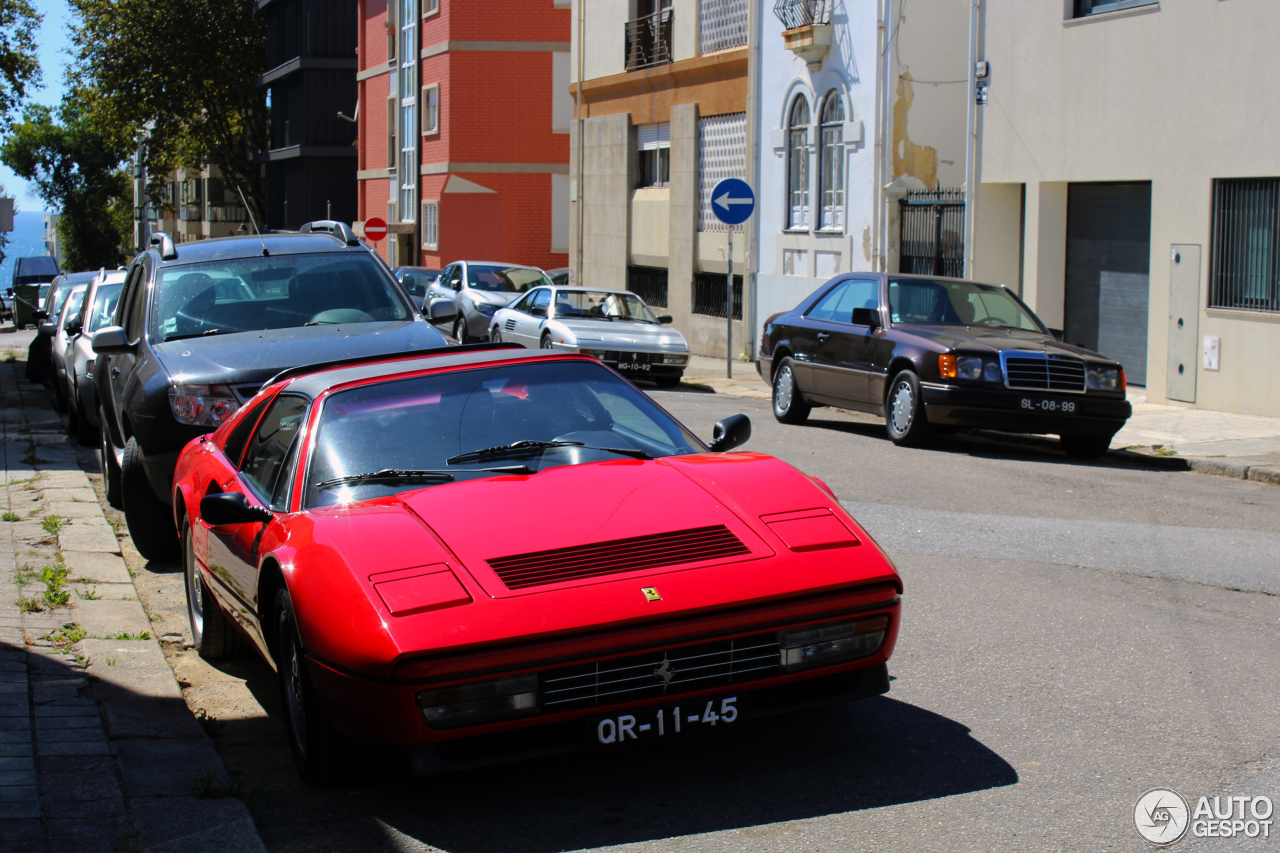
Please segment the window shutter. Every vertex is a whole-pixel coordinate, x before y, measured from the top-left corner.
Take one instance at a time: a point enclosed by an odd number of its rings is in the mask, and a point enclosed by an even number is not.
[[[638,150],[644,151],[670,147],[670,123],[656,123],[637,126],[637,138]]]

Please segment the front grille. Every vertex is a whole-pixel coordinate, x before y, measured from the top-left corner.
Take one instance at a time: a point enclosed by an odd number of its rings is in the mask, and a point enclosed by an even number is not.
[[[1085,366],[1083,360],[1067,356],[1017,352],[1013,353],[1003,353],[1001,358],[1007,385],[1010,389],[1068,392],[1080,393],[1085,391]]]
[[[665,696],[676,696],[693,691],[748,682],[775,675],[780,671],[780,655],[776,632],[732,640],[723,640],[671,650],[657,650],[629,657],[563,668],[543,673],[542,704],[545,711],[552,712]]]
[[[604,352],[604,360],[608,362],[618,362],[636,364],[662,364],[666,362],[663,354],[659,353],[631,352]]]
[[[750,554],[749,550],[724,524],[671,532],[619,539],[578,546],[533,552],[486,560],[489,565],[508,589],[514,590],[587,578]]]

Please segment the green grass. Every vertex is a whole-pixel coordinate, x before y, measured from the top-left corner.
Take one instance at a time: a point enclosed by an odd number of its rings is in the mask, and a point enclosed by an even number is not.
[[[21,517],[14,513],[10,511],[5,513],[0,517],[3,521],[10,522],[16,522],[21,520]]]
[[[84,591],[77,591],[77,595],[83,600],[100,600],[103,596],[97,593],[95,589],[92,588]]]
[[[115,658],[107,658],[105,662],[107,666],[116,666],[119,660]]]
[[[17,353],[13,348],[6,349],[4,360],[7,363],[13,363],[18,360]]]
[[[87,635],[84,629],[74,623],[69,623],[68,625],[50,632],[43,638],[52,642],[54,646],[64,651],[69,646],[84,639]]]
[[[44,608],[43,604],[38,600],[31,598],[23,597],[19,597],[15,603],[20,612],[28,613],[41,612]]]
[[[56,535],[60,529],[70,524],[71,520],[54,514],[43,517],[42,526],[44,530],[51,535]]]
[[[215,769],[211,768],[195,777],[193,784],[193,793],[199,799],[210,799],[233,798],[239,799],[252,809],[255,804],[266,794],[266,782],[260,782],[249,789],[243,782],[243,773],[233,772],[227,776],[220,773]]]
[[[142,631],[136,634],[132,634],[123,632],[108,636],[107,639],[120,640],[147,640],[151,638],[150,631]]]
[[[66,606],[70,600],[70,592],[62,588],[71,570],[60,564],[58,565],[45,567],[40,571],[39,580],[45,584],[43,595],[46,603],[55,608]]]

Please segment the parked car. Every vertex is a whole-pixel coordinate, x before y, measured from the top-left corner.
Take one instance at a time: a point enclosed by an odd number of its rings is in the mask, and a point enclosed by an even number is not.
[[[536,267],[500,263],[473,261],[458,261],[444,268],[439,280],[428,288],[428,299],[443,298],[453,300],[457,314],[452,329],[456,340],[463,344],[483,339],[489,330],[492,318],[498,309],[506,305],[531,288],[552,284],[543,271]]]
[[[40,322],[35,314],[42,306],[50,283],[62,272],[53,257],[46,255],[23,257],[15,259],[9,292],[14,298],[13,312],[15,324],[18,330],[24,330],[26,325]]]
[[[673,328],[663,328],[673,320],[669,315],[655,316],[644,301],[636,294],[626,291],[544,286],[535,288],[494,314],[488,340],[518,343],[526,347],[585,353],[601,360],[628,377],[652,380],[664,388],[678,385],[689,360],[689,347],[683,335]]]
[[[406,266],[397,268],[394,272],[396,277],[420,311],[423,310],[428,288],[439,280],[442,271],[420,267]]]
[[[573,283],[574,271],[570,268],[555,268],[546,270],[546,274],[553,284],[563,286],[567,286]]]
[[[1013,292],[1002,286],[948,278],[887,274],[857,273],[835,277],[792,310],[770,317],[764,324],[758,370],[773,386],[773,409],[778,421],[803,423],[813,405],[837,405],[885,417],[888,437],[899,445],[921,444],[932,427],[974,427],[1012,432],[1057,434],[1066,453],[1083,459],[1100,457],[1133,411],[1125,398],[1125,377],[1121,364],[1098,353],[1057,341],[1042,322]]]
[[[178,460],[172,503],[181,532],[193,642],[205,658],[226,657],[248,642],[276,666],[284,702],[283,717],[298,768],[309,781],[326,779],[339,737],[395,744],[424,773],[588,747],[605,750],[719,729],[792,709],[879,695],[890,689],[886,665],[897,637],[902,586],[893,564],[823,484],[769,455],[731,451],[750,437],[750,422],[740,414],[721,421],[707,446],[626,380],[583,355],[492,346],[289,371],[275,379],[206,440],[189,443]]]
[[[74,338],[79,334],[81,315],[88,284],[79,283],[66,288],[61,310],[42,323],[39,329],[39,334],[51,337],[51,356],[53,367],[53,378],[55,405],[58,411],[66,411],[69,397],[66,392],[67,382],[67,356],[73,345]]]
[[[322,222],[303,225],[300,233],[241,236],[199,241],[176,246],[167,235],[157,234],[131,264],[112,324],[95,332],[92,346],[100,357],[94,372],[100,414],[103,466],[108,500],[123,507],[133,543],[144,557],[157,558],[178,553],[178,540],[169,505],[173,471],[179,451],[188,441],[221,425],[274,374],[285,368],[356,355],[410,352],[447,345],[442,335],[424,320],[386,267],[341,223]]]
[[[99,439],[98,403],[93,381],[93,371],[97,357],[92,347],[92,338],[98,329],[111,324],[126,272],[120,271],[103,271],[88,286],[80,321],[81,331],[72,339],[71,352],[66,356],[67,368],[68,431],[82,446],[95,446]]]

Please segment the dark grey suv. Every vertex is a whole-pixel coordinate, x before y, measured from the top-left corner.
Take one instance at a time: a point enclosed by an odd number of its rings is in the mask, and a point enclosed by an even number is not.
[[[213,431],[249,399],[267,379],[286,368],[358,356],[402,353],[448,346],[442,335],[424,320],[388,268],[359,242],[346,224],[308,223],[299,233],[223,238],[175,245],[169,237],[158,233],[130,265],[112,325],[96,331],[92,342],[98,358],[94,373],[102,427],[102,460],[108,500],[125,511],[129,531],[139,552],[150,560],[175,555],[179,546],[171,504],[171,480],[179,451],[194,437]]]

